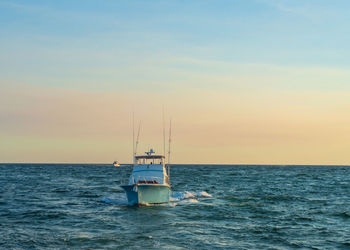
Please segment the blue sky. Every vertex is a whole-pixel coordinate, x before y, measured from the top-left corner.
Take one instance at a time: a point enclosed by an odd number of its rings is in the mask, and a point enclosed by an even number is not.
[[[0,1],[1,13],[1,39],[2,74],[12,79],[17,74],[16,69],[20,68],[37,83],[36,72],[42,76],[56,74],[60,76],[61,70],[74,67],[78,69],[97,68],[116,68],[134,65],[136,60],[141,62],[164,65],[169,67],[187,71],[202,70],[202,66],[192,62],[174,62],[174,58],[237,63],[282,65],[303,67],[314,66],[348,68],[350,36],[348,31],[350,3],[346,1],[308,1],[252,0],[250,1],[28,1]],[[65,70],[65,76],[74,78],[74,74]]]
[[[52,133],[42,134],[35,131],[36,126],[32,119],[47,121],[48,110],[42,113],[38,111],[42,109],[41,95],[47,95],[56,100],[55,107],[75,107],[77,99],[88,106],[87,95],[94,104],[103,108],[98,96],[115,94],[116,98],[109,96],[108,103],[103,105],[118,106],[121,115],[133,105],[143,111],[165,105],[174,113],[184,130],[186,125],[198,127],[198,135],[190,140],[195,141],[214,126],[216,130],[237,119],[238,123],[251,124],[258,143],[241,138],[243,144],[248,145],[244,152],[231,148],[221,148],[222,139],[215,150],[217,156],[216,161],[233,162],[238,158],[240,162],[267,162],[268,160],[255,155],[263,131],[255,131],[253,120],[261,119],[260,114],[267,112],[272,120],[283,122],[280,114],[291,110],[293,115],[308,108],[313,121],[305,119],[299,130],[310,131],[312,122],[327,120],[328,115],[340,112],[333,119],[337,125],[325,125],[325,131],[334,131],[338,126],[345,127],[343,119],[349,104],[345,99],[350,87],[349,81],[350,35],[347,31],[350,23],[350,1],[303,0],[165,1],[0,1],[0,86],[3,98],[0,113],[3,122],[2,135],[8,140],[26,130],[21,139],[33,143],[38,139],[67,147],[61,134],[58,141],[50,137],[63,127],[52,128]],[[193,115],[183,115],[186,108],[204,118],[207,110],[212,110],[210,114],[216,122],[204,120],[200,123],[191,121]],[[249,119],[243,116],[228,118],[218,113],[231,114],[236,108],[235,104],[251,115]],[[114,143],[106,139],[90,138],[86,131],[84,141],[97,140],[102,150]],[[179,145],[191,152],[198,150],[198,162],[202,155],[196,144],[189,148],[185,139],[178,138]],[[53,149],[46,161],[62,161],[62,157],[55,154]],[[286,153],[281,152],[281,157],[276,162],[294,162],[292,158],[285,157]],[[34,124],[32,131],[18,124],[17,120]],[[15,156],[22,151],[14,147],[3,154]],[[223,138],[234,128],[226,128],[225,133],[212,135],[213,138]],[[125,97],[124,105],[112,102],[121,96]],[[90,161],[102,161],[111,155],[106,154]],[[26,105],[16,108],[17,99],[21,99]],[[80,161],[81,157],[70,155],[70,161]],[[79,109],[75,110],[69,117],[79,117]],[[66,129],[74,134],[73,125],[68,123]],[[103,122],[90,128],[104,129]],[[127,160],[128,151],[124,150],[121,159]],[[178,158],[191,159],[180,152]],[[230,157],[230,152],[240,152],[234,157]],[[344,141],[338,141],[345,149],[347,145]],[[220,157],[220,150],[228,152]],[[295,162],[303,162],[301,155]],[[122,134],[127,133],[123,124]],[[279,105],[286,108],[277,111]],[[277,137],[272,130],[271,138]],[[244,100],[240,104],[233,100]],[[271,103],[278,104],[271,109]],[[106,134],[116,132],[105,130]],[[37,161],[44,161],[39,155]],[[11,156],[7,161],[16,160]],[[123,137],[122,144],[128,139]],[[314,162],[310,158],[305,162]],[[327,161],[333,162],[330,156]]]

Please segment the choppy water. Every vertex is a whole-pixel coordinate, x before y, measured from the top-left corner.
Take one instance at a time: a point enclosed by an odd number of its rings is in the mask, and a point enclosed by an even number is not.
[[[287,249],[292,248],[350,248],[350,167],[332,166],[175,166],[171,168],[171,181],[175,192],[171,204],[145,207],[127,207],[124,193],[117,185],[126,182],[131,170],[130,167],[116,168],[105,165],[37,165],[1,164],[0,169],[0,248],[7,249],[87,248],[94,249],[118,248],[122,249],[191,248],[202,249],[225,248],[250,249],[273,248]]]

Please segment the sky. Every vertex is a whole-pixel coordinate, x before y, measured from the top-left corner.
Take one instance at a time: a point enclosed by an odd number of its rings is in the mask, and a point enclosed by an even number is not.
[[[0,0],[0,162],[73,163],[112,163],[115,159],[124,164],[132,161],[132,122],[134,113],[136,130],[141,123],[138,153],[143,153],[151,147],[158,153],[163,153],[162,112],[164,106],[167,132],[171,118],[172,126],[171,163],[246,164],[350,164],[350,31],[350,0],[134,0],[102,0],[51,1],[47,0]]]

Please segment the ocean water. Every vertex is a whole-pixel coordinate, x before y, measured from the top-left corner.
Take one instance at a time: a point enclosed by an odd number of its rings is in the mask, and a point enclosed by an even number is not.
[[[174,193],[170,204],[141,207],[128,207],[125,196],[119,185],[126,182],[131,171],[131,167],[117,168],[107,165],[9,164],[0,164],[0,249],[177,249],[294,249],[298,248],[329,249],[350,249],[350,167],[342,166],[212,166],[208,165],[184,166],[177,165],[171,168],[171,180]]]

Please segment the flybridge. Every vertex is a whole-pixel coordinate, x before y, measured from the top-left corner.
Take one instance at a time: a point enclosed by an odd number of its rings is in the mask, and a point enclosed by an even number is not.
[[[135,156],[135,158],[136,160],[141,159],[161,159],[166,157],[162,155],[153,155],[151,154],[155,154],[155,153],[153,149],[149,149],[151,150],[149,152],[145,152],[146,155]]]
[[[144,155],[140,156],[135,156],[136,159],[157,159],[166,158],[162,155]]]
[[[144,152],[146,153],[145,155],[135,156],[135,157],[136,164],[158,164],[163,165],[163,164],[165,160],[165,156],[161,155],[151,155],[155,153],[152,148],[149,152]]]

